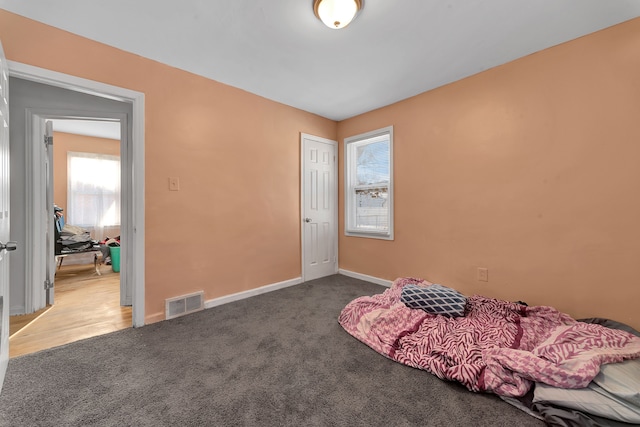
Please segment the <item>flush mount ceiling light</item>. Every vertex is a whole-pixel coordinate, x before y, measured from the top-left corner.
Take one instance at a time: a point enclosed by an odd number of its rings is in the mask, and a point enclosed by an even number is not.
[[[363,4],[363,0],[315,0],[313,5],[315,14],[328,28],[337,29],[343,28],[348,25],[362,8]]]

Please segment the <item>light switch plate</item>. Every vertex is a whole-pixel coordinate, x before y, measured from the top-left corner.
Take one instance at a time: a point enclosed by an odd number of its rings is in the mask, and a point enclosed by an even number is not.
[[[180,190],[180,182],[178,177],[169,177],[169,190],[172,191],[176,191]]]

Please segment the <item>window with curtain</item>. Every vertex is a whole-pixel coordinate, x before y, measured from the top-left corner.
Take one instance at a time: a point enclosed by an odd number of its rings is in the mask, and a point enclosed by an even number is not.
[[[92,237],[97,240],[105,238],[105,229],[117,229],[119,235],[120,217],[120,160],[119,156],[94,153],[69,152],[67,158],[68,188],[67,199],[67,223],[83,227],[92,231]]]

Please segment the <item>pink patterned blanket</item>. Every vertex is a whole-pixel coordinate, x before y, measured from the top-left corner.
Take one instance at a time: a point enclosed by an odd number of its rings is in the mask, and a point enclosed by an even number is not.
[[[578,322],[567,315],[547,306],[528,307],[523,305],[476,295],[468,298],[464,317],[450,318],[406,307],[400,299],[402,288],[409,283],[428,287],[431,283],[415,278],[399,278],[384,293],[355,299],[344,308],[339,317],[339,322],[346,331],[381,354],[403,364],[428,371],[443,379],[459,381],[472,391],[487,391],[506,396],[523,396],[535,381],[563,388],[584,388],[598,373],[601,365],[640,357],[640,338],[623,331],[610,329],[599,325]]]

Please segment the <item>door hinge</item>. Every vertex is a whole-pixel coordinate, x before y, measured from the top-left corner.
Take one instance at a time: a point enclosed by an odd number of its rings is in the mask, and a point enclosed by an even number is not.
[[[46,136],[45,134],[44,138],[44,142],[45,146],[53,145],[53,136]]]
[[[44,281],[44,289],[47,290],[52,289],[54,287],[54,283],[47,279],[47,280]]]

